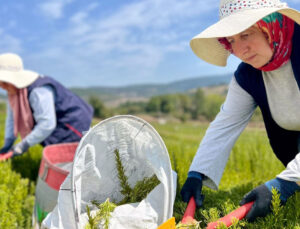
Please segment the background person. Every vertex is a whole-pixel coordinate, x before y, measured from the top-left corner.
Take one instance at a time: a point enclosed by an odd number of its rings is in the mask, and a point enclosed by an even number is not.
[[[22,60],[18,55],[10,53],[0,54],[0,87],[7,91],[8,98],[7,107],[7,115],[5,125],[5,136],[4,145],[0,151],[1,154],[6,153],[12,149],[14,156],[20,155],[27,151],[29,147],[39,143],[44,146],[53,144],[79,141],[82,135],[82,131],[87,131],[90,127],[93,115],[93,111],[92,107],[52,78],[40,75],[35,72],[23,69],[23,64]],[[18,134],[20,134],[22,141],[13,146]]]
[[[271,191],[273,187],[279,191],[281,202],[285,203],[290,196],[300,189],[300,155],[299,150],[300,116],[300,93],[299,89],[300,81],[300,13],[278,0],[269,0],[265,1],[257,0],[240,1],[236,0],[220,0],[220,20],[192,39],[191,47],[197,56],[210,63],[220,66],[226,66],[227,57],[232,53],[243,61],[238,67],[230,84],[226,99],[214,121],[209,126],[190,167],[187,179],[181,191],[182,198],[186,202],[194,195],[198,207],[202,205],[203,198],[201,194],[202,184],[214,189],[217,189],[230,152],[235,142],[248,123],[257,105],[261,109],[270,144],[277,157],[287,168],[276,177],[257,187],[244,196],[240,204],[244,204],[251,201],[255,201],[246,217],[250,222],[261,216],[265,216],[270,210],[272,195]]]

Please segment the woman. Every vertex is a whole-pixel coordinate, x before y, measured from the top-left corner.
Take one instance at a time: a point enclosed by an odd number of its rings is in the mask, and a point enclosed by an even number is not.
[[[212,188],[217,189],[230,152],[236,140],[249,121],[256,107],[260,106],[271,146],[276,155],[286,167],[277,177],[257,187],[244,196],[240,204],[244,204],[251,201],[255,201],[246,217],[250,222],[269,213],[272,196],[271,189],[275,188],[279,191],[281,202],[285,203],[290,196],[300,189],[300,154],[298,149],[300,129],[300,95],[299,91],[300,79],[300,13],[277,0],[250,0],[246,1],[234,0],[221,0],[220,9],[220,21],[210,27],[192,39],[191,47],[197,56],[210,63],[220,66],[225,66],[228,57],[231,53],[238,57],[242,62],[236,71],[230,84],[227,97],[219,113],[208,129],[191,164],[187,179],[181,191],[182,198],[186,202],[194,195],[198,207],[202,205],[203,198],[201,194],[202,184]]]
[[[11,150],[13,151],[13,156],[17,156],[22,154],[27,151],[29,147],[39,143],[44,146],[51,144],[79,141],[82,135],[82,131],[88,130],[90,126],[93,114],[92,107],[52,78],[44,76],[40,76],[36,72],[24,70],[22,60],[18,55],[10,53],[0,55],[0,87],[7,91],[8,98],[4,146],[0,149],[0,153],[3,154]],[[19,133],[22,141],[14,146],[13,145]]]

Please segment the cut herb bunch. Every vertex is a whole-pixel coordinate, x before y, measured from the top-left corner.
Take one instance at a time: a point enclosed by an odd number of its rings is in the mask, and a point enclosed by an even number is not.
[[[112,202],[108,199],[104,202],[100,204],[96,201],[92,201],[92,204],[96,206],[98,209],[95,216],[92,216],[90,210],[89,206],[87,206],[88,223],[85,228],[88,229],[96,229],[101,224],[105,229],[109,229],[109,220],[111,216],[111,212],[116,208],[114,207],[125,204],[139,202],[146,198],[146,197],[160,182],[155,175],[151,176],[152,177],[147,177],[140,181],[137,181],[134,187],[131,188],[128,181],[128,177],[125,174],[125,170],[120,157],[119,150],[115,148],[114,154],[115,152],[116,169],[117,167],[118,177],[121,188],[120,192],[124,197],[122,200],[116,203]]]

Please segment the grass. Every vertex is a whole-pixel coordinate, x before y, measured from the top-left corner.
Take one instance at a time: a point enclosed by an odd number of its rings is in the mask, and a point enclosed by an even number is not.
[[[205,196],[204,206],[196,211],[195,217],[200,223],[200,228],[205,228],[208,222],[212,221],[221,217],[238,207],[238,203],[247,192],[258,185],[268,180],[273,178],[284,169],[283,165],[277,160],[270,147],[264,130],[259,128],[247,128],[240,137],[234,147],[227,163],[218,191],[214,191],[205,187],[202,189]],[[207,128],[207,124],[195,123],[170,123],[164,124],[152,123],[163,139],[168,149],[173,169],[178,173],[178,181],[177,194],[174,207],[174,215],[177,223],[180,221],[184,212],[186,207],[186,203],[182,202],[179,193],[182,186],[187,176],[188,169]],[[14,208],[19,208],[21,210],[9,208],[5,209],[5,214],[0,215],[0,222],[10,225],[7,221],[7,215],[19,217],[19,219],[10,219],[19,222],[24,221],[27,229],[32,211],[32,204],[34,192],[34,186],[36,181],[42,150],[40,146],[31,147],[28,153],[23,156],[14,159],[10,162],[3,162],[1,168],[7,170],[4,174],[12,174],[16,183],[22,186],[22,193],[27,193],[27,199],[21,205],[10,205]],[[249,223],[244,221],[238,223],[232,228],[281,228],[300,229],[300,193],[298,193],[290,199],[284,207],[271,214],[265,218],[260,219],[253,223]],[[3,188],[8,182],[0,179],[0,183],[1,191],[6,193],[6,198],[9,199],[9,192],[13,193],[14,186]],[[1,129],[0,138],[0,145],[3,144],[4,128],[4,115],[0,115],[0,125]],[[12,164],[9,166],[3,166],[8,163]]]
[[[196,218],[200,223],[201,228],[205,228],[208,223],[217,219],[227,214],[239,206],[239,202],[246,193],[255,187],[274,177],[285,168],[273,153],[268,143],[268,140],[264,129],[258,128],[247,128],[238,139],[232,151],[226,166],[218,191],[215,191],[205,187],[202,189],[205,196],[204,206],[196,211]],[[178,186],[174,209],[174,215],[176,218],[176,223],[180,221],[187,205],[181,201],[181,197],[179,196],[180,190],[186,178],[189,167],[196,152],[199,144],[204,135],[207,128],[207,124],[173,124],[162,125],[153,124],[161,135],[169,151],[172,165],[178,175]],[[253,223],[248,223],[244,221],[238,223],[236,227],[247,228],[299,228],[300,224],[300,193],[297,193],[277,214],[270,214],[268,217],[259,219]]]

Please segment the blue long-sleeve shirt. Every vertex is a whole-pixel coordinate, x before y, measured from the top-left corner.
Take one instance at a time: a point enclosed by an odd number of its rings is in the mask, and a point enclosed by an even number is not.
[[[35,122],[33,129],[23,140],[26,140],[30,147],[41,142],[47,138],[54,130],[56,126],[56,118],[55,105],[54,101],[55,101],[53,89],[49,86],[44,86],[42,87],[38,87],[33,89],[30,94],[29,99],[29,104],[32,109]],[[14,133],[14,124],[13,113],[10,105],[7,101],[7,115],[5,129],[5,138],[15,138]]]

